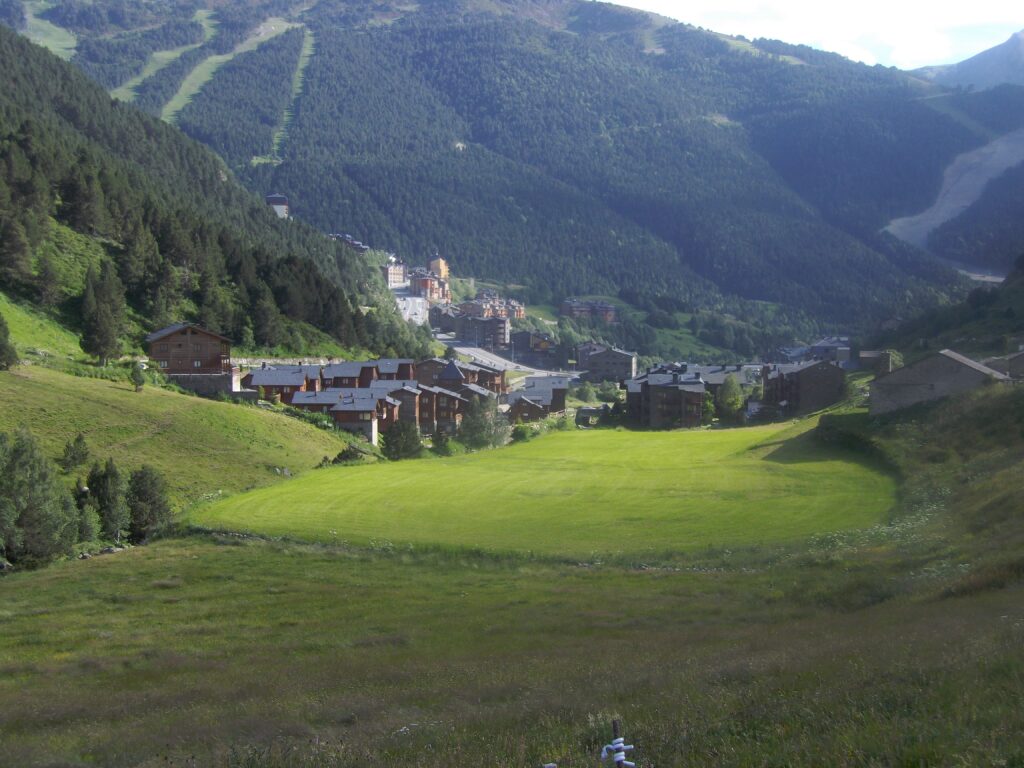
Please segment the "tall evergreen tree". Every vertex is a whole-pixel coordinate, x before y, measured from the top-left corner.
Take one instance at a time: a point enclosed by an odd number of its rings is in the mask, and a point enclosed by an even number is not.
[[[0,370],[6,370],[18,363],[18,357],[17,352],[10,340],[8,327],[5,318],[0,313]]]
[[[82,311],[83,335],[81,343],[83,350],[99,358],[101,365],[106,365],[109,359],[120,353],[120,335],[122,331],[125,309],[123,287],[112,264],[106,261],[98,278],[92,268],[88,270],[82,301]]]
[[[31,246],[22,223],[15,219],[5,217],[0,220],[0,278],[9,283],[19,283],[27,279],[30,274]]]
[[[148,465],[143,465],[140,469],[132,472],[128,488],[127,499],[130,516],[130,529],[132,541],[138,542],[144,540],[170,523],[172,516],[164,479],[157,470]]]
[[[98,463],[94,464],[88,476],[89,495],[95,501],[100,520],[102,535],[108,539],[119,543],[122,532],[128,529],[130,521],[129,512],[126,499],[127,483],[111,457],[102,469]]]
[[[78,537],[78,512],[70,495],[61,482],[54,465],[46,456],[32,435],[26,430],[19,430],[11,440],[6,435],[0,436],[0,556],[15,562],[38,563],[68,552]]]

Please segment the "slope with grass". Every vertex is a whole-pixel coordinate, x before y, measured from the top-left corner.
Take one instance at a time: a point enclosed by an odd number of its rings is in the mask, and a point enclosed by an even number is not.
[[[55,355],[67,358],[79,358],[82,354],[78,336],[63,327],[49,316],[31,305],[16,302],[0,291],[0,313],[4,318],[9,328],[11,340],[18,352],[24,354],[31,350],[36,350],[47,356]]]
[[[228,53],[210,56],[198,64],[189,74],[179,88],[177,92],[164,107],[161,114],[163,120],[174,123],[178,114],[213,77],[219,68],[240,54],[254,50],[268,41],[297,25],[280,18],[270,18],[259,25],[253,34]]]
[[[92,457],[102,460],[111,455],[120,466],[135,468],[147,462],[166,476],[174,502],[185,505],[212,494],[237,492],[268,485],[283,478],[278,470],[286,468],[295,475],[311,469],[326,455],[333,456],[348,444],[341,437],[287,417],[255,408],[206,400],[152,387],[137,393],[128,382],[68,375],[34,365],[24,366],[0,375],[0,431],[9,432],[23,425],[30,429],[53,458],[59,457],[66,442],[83,432],[90,446]],[[22,327],[17,314],[11,329]]]
[[[204,37],[202,41],[167,50],[154,51],[150,56],[141,72],[115,89],[110,92],[113,97],[125,101],[133,101],[137,88],[148,78],[154,75],[189,51],[194,50],[212,39],[216,32],[217,25],[209,9],[199,9],[194,13],[193,20],[199,22],[203,26]]]
[[[497,452],[484,452],[437,462],[408,462],[354,469],[326,470],[284,487],[239,496],[195,511],[192,519],[202,526],[324,541],[346,540],[364,544],[371,541],[584,557],[593,554],[657,555],[672,550],[694,550],[710,546],[734,546],[799,539],[820,532],[871,526],[882,521],[894,502],[894,480],[835,451],[824,450],[804,434],[813,424],[807,421],[792,433],[780,426],[694,433],[563,432]]]
[[[1024,730],[1024,595],[1021,588],[1021,494],[1024,392],[990,391],[875,422],[862,413],[839,414],[829,433],[858,434],[897,461],[906,479],[895,520],[867,531],[833,532],[793,546],[744,547],[683,553],[670,567],[647,568],[462,551],[294,544],[216,535],[198,536],[0,579],[0,741],[11,764],[214,765],[251,768],[377,766],[490,765],[591,765],[608,737],[611,717],[622,717],[640,765],[731,766],[1018,765],[1024,758],[1019,734]],[[737,452],[720,445],[723,462]]]

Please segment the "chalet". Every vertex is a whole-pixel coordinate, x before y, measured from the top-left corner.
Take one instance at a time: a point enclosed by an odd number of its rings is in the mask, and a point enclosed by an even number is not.
[[[356,361],[335,363],[323,367],[321,375],[324,388],[368,388],[371,383],[379,378],[379,369],[377,363],[373,361]]]
[[[376,363],[379,379],[389,381],[402,380],[407,381],[416,379],[415,362],[411,359],[378,359]]]
[[[582,377],[588,381],[594,382],[611,381],[620,382],[637,377],[637,354],[612,347],[604,350],[591,353],[588,357],[587,368]]]
[[[828,336],[810,345],[808,352],[810,359],[833,361],[846,368],[851,359],[851,344],[849,336]]]
[[[340,390],[328,389],[320,391],[304,391],[292,393],[291,406],[297,408],[313,412],[329,413],[332,407],[341,400]]]
[[[513,421],[533,421],[550,415],[564,413],[566,406],[566,397],[570,376],[532,376],[527,378],[524,388],[507,393],[506,402],[510,405],[509,418]]]
[[[650,373],[625,381],[627,418],[640,425],[656,429],[695,428],[702,424],[704,399],[707,389],[699,373],[686,374],[682,372]]]
[[[435,434],[439,431],[454,435],[460,427],[467,400],[458,394],[440,387],[425,385],[420,385],[420,430],[427,434]]]
[[[873,415],[884,414],[920,403],[927,402],[966,392],[991,383],[1003,383],[1009,381],[1008,376],[951,350],[945,349],[875,380],[871,383],[869,412]]]
[[[330,413],[337,427],[341,429],[363,435],[372,445],[377,445],[380,429],[378,415],[378,404],[374,398],[359,398],[348,396],[341,399],[331,407]]]
[[[610,302],[600,301],[588,301],[570,297],[562,301],[560,308],[560,314],[567,317],[579,319],[593,319],[610,324],[616,322],[618,318],[618,307]]]
[[[290,212],[288,198],[282,194],[276,193],[265,196],[265,200],[266,204],[271,207],[275,214],[280,218],[285,219],[289,218]]]
[[[845,388],[845,374],[838,364],[826,360],[816,361],[812,360],[805,363],[765,365],[762,370],[763,394],[762,404],[790,416],[803,415],[832,405],[842,399]]]
[[[603,344],[593,341],[590,341],[577,345],[575,349],[575,356],[577,367],[585,370],[588,364],[590,355],[598,352],[602,352],[608,349],[608,345]]]
[[[306,373],[301,366],[295,366],[280,368],[265,365],[261,368],[250,371],[242,380],[244,385],[251,389],[262,390],[265,397],[278,396],[283,403],[291,404],[294,393],[307,391],[307,382]]]
[[[445,386],[441,379],[441,374],[447,370],[447,384],[459,387],[466,383],[477,384],[498,394],[502,394],[507,391],[507,383],[505,371],[485,365],[466,363],[439,358],[433,358],[418,362],[415,367],[416,378],[420,385]],[[462,378],[458,378],[453,370],[449,368],[452,363]]]
[[[521,423],[527,423],[541,420],[547,417],[548,411],[544,405],[533,400],[525,396],[521,396],[510,402],[512,402],[506,416],[512,424]]]
[[[150,361],[164,374],[218,374],[231,373],[232,367],[230,360],[231,349],[230,340],[225,337],[190,323],[178,323],[154,332],[146,336],[147,353]]]

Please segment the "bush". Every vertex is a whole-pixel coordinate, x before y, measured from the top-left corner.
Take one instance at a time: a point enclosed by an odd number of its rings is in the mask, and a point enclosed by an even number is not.
[[[533,436],[534,432],[532,428],[528,425],[519,423],[512,428],[511,437],[512,442],[525,442]]]

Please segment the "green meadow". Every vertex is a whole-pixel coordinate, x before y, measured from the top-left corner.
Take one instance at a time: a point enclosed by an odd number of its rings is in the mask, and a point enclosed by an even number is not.
[[[341,437],[277,413],[199,398],[149,386],[137,393],[129,382],[70,375],[35,365],[19,367],[0,376],[0,431],[9,432],[21,426],[28,427],[54,459],[61,455],[65,444],[81,431],[91,448],[91,461],[113,457],[120,466],[134,468],[149,463],[165,475],[175,503],[184,505],[212,495],[235,493],[267,485],[283,479],[277,470],[287,469],[295,475],[312,469],[325,455],[334,456],[347,445]],[[16,313],[13,318],[20,328],[23,322]],[[4,307],[5,318],[12,321]]]
[[[868,527],[885,519],[894,502],[895,482],[891,477],[857,461],[849,454],[818,446],[805,433],[813,422],[794,428],[779,425],[747,429],[667,433],[602,430],[557,432],[529,443],[437,461],[417,461],[322,470],[285,485],[229,499],[194,510],[192,521],[205,527],[321,541],[377,542],[476,548],[575,557],[610,554],[657,555],[663,552],[797,540],[819,532]]]

